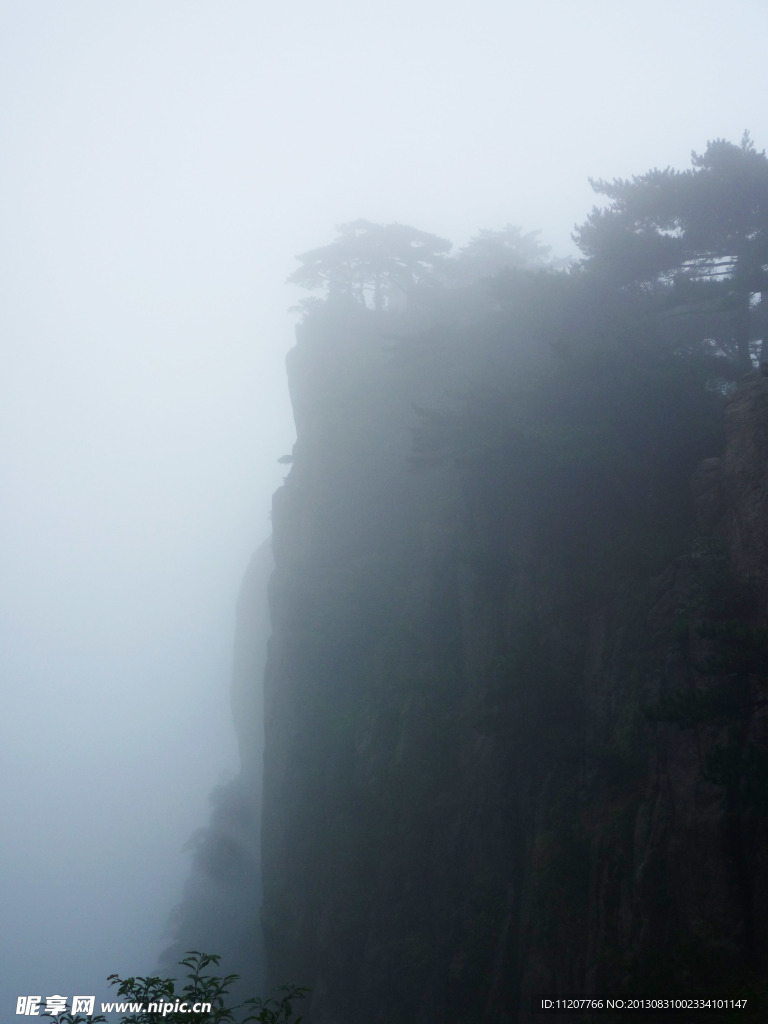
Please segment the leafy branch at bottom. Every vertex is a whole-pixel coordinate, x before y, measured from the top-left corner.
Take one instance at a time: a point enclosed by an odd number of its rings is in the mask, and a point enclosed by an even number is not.
[[[115,973],[107,979],[111,986],[117,986],[117,995],[120,1002],[138,1007],[120,1017],[120,1024],[301,1024],[302,1016],[294,1017],[294,1003],[304,997],[310,989],[286,985],[279,987],[277,997],[268,999],[251,998],[236,1006],[228,1007],[226,998],[233,983],[240,979],[236,974],[221,976],[203,973],[211,965],[218,968],[220,956],[192,950],[178,964],[188,969],[186,984],[177,991],[177,979],[154,976],[122,978]],[[58,1015],[43,1014],[59,1024],[108,1024],[105,1015],[91,1016],[64,1012]],[[210,1012],[190,1012],[196,1004],[210,1004]],[[187,1013],[178,1008],[185,1003],[189,1009]],[[149,1010],[151,1003],[160,1009]]]

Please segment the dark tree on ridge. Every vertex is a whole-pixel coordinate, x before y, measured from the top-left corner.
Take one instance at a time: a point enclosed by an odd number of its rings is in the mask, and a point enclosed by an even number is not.
[[[435,271],[451,247],[449,241],[406,225],[397,224],[381,225],[362,219],[338,226],[339,236],[329,245],[303,253],[297,257],[302,265],[288,278],[288,282],[310,289],[324,289],[329,299],[345,299],[365,308],[382,310],[400,301],[414,285],[432,283],[435,279]]]
[[[727,338],[717,339],[732,351],[742,373],[752,368],[751,342],[764,337],[765,292],[768,288],[768,160],[764,151],[758,153],[746,131],[739,146],[721,139],[710,142],[702,155],[692,154],[692,169],[681,172],[668,168],[625,179],[591,181],[594,191],[610,199],[610,206],[595,209],[573,237],[586,257],[586,266],[621,284],[636,284],[660,290],[676,289],[683,303],[700,310],[703,302],[727,324]]]

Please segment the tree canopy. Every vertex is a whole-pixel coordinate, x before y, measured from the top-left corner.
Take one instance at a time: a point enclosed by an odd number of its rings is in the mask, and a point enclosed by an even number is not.
[[[303,253],[297,257],[302,265],[288,278],[288,282],[312,289],[324,289],[329,299],[347,299],[362,307],[382,310],[392,306],[414,285],[428,283],[434,280],[435,269],[451,248],[449,241],[406,225],[396,224],[381,225],[362,219],[337,226],[340,234],[331,244]]]
[[[625,179],[590,179],[595,192],[608,200],[605,206],[595,207],[573,236],[584,256],[572,269],[576,276],[587,276],[609,290],[605,301],[618,301],[618,291],[643,297],[643,316],[670,353],[681,346],[721,360],[721,379],[726,382],[751,369],[759,359],[762,342],[768,331],[768,212],[768,160],[746,132],[738,145],[719,138],[708,143],[703,154],[692,153],[690,168],[680,171],[668,167]],[[453,256],[450,241],[401,223],[377,224],[361,219],[340,225],[334,242],[299,255],[300,265],[287,281],[311,290],[321,290],[330,304],[380,312],[405,308],[406,300],[425,285],[441,287],[421,292],[420,308],[439,307],[463,316],[458,307],[483,300],[469,295],[480,280],[493,279],[492,291],[501,302],[531,287],[531,271],[564,269],[564,261],[553,261],[537,235],[510,223],[500,230],[482,230]],[[320,300],[313,298],[298,305],[307,312]]]
[[[482,230],[465,245],[450,262],[454,264],[460,278],[469,277],[474,279],[493,276],[503,270],[525,268],[537,268],[545,266],[549,260],[550,248],[539,241],[540,231],[524,233],[520,226],[508,224],[501,230]]]
[[[610,200],[608,207],[595,208],[573,237],[586,257],[585,267],[621,284],[636,284],[670,290],[675,288],[689,308],[707,305],[716,318],[714,334],[723,349],[733,348],[741,371],[752,368],[751,343],[760,339],[758,302],[768,283],[768,160],[764,151],[758,153],[746,131],[739,146],[722,139],[711,141],[702,155],[692,153],[692,167],[685,171],[655,169],[631,179],[591,180],[593,189]]]

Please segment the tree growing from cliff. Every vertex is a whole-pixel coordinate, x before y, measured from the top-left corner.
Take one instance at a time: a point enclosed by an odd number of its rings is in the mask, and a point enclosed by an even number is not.
[[[692,168],[682,172],[671,169],[653,170],[629,180],[590,180],[594,190],[611,201],[606,208],[595,208],[573,237],[586,257],[586,267],[623,285],[632,284],[673,293],[669,309],[676,315],[709,313],[709,334],[744,373],[752,367],[751,343],[762,337],[768,275],[768,160],[764,151],[758,153],[746,131],[739,146],[722,139],[709,142],[703,155],[692,153]]]
[[[297,258],[302,265],[288,278],[288,282],[311,290],[324,289],[327,299],[347,301],[362,307],[380,311],[398,303],[414,285],[430,283],[435,280],[435,271],[451,248],[449,241],[406,225],[396,224],[380,225],[361,219],[338,226],[339,236],[330,244],[301,254]]]

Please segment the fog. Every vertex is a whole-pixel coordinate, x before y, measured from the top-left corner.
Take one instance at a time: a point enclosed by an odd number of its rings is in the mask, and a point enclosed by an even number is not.
[[[282,364],[293,337],[289,307],[302,296],[284,284],[298,253],[333,240],[336,225],[357,218],[410,224],[463,245],[478,229],[514,224],[539,230],[558,256],[574,255],[570,232],[593,205],[587,177],[629,176],[659,166],[687,167],[691,151],[720,135],[737,142],[747,127],[763,149],[768,11],[762,2],[658,2],[440,3],[430,0],[374,4],[173,0],[0,0],[0,350],[2,354],[0,559],[2,682],[2,1009],[13,1014],[17,994],[92,993],[107,999],[106,974],[149,971],[157,960],[169,911],[180,896],[189,861],[183,843],[208,817],[207,793],[239,768],[228,698],[236,597],[250,554],[269,533],[269,505],[294,438]]]

